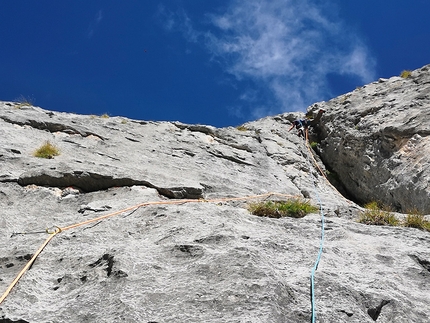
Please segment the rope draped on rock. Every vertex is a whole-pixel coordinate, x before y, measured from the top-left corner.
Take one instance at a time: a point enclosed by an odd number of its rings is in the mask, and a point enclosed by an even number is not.
[[[164,201],[154,201],[141,203],[121,210],[84,221],[63,227],[55,226],[44,231],[50,235],[43,243],[13,281],[0,298],[0,304],[3,302],[20,279],[31,266],[43,250],[56,235],[68,230],[96,222],[121,214],[125,212],[134,211],[141,207],[152,205],[163,205],[170,204],[175,205],[188,203],[205,202],[218,203],[222,202],[244,200],[267,197],[274,195],[291,198],[297,196],[280,193],[272,192],[264,194],[242,197],[213,199],[209,200],[201,199],[187,199]],[[324,214],[322,208],[322,203],[318,194],[315,182],[313,182],[314,186],[314,190],[317,197],[320,209],[321,219],[321,234],[319,251],[315,262],[311,271],[310,282],[312,323],[316,322],[316,309],[314,291],[314,277],[323,251],[324,233]],[[324,178],[328,181],[324,173],[319,166],[312,153],[308,139],[308,133],[306,128],[306,146],[309,150],[308,161],[310,164],[309,156],[313,156],[312,157],[316,166]]]
[[[81,222],[69,225],[64,227],[54,226],[51,228],[45,230],[44,232],[49,234],[49,236],[43,243],[24,267],[19,273],[0,298],[0,304],[4,301],[14,287],[25,273],[32,265],[43,250],[56,235],[68,230],[81,226],[100,221],[126,212],[133,211],[141,207],[152,205],[175,205],[189,203],[193,203],[208,202],[215,203],[253,199],[260,198],[266,198],[274,195],[288,198],[297,197],[297,196],[281,193],[272,192],[268,193],[243,197],[222,198],[206,200],[204,199],[186,199],[163,201],[153,201],[141,203],[121,210]]]

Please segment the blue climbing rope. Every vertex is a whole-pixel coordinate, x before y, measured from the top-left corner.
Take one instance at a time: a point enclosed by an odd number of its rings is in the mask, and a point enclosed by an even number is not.
[[[323,250],[324,236],[324,213],[322,208],[322,204],[315,184],[314,182],[314,188],[319,204],[320,208],[321,220],[321,230],[320,245],[318,254],[315,262],[313,267],[311,271],[310,279],[311,307],[312,314],[312,318],[311,322],[314,323],[316,322],[316,307],[315,303],[314,286],[314,276],[321,258]]]
[[[315,181],[313,181],[314,191],[318,201],[320,211],[321,219],[321,233],[319,251],[313,267],[311,271],[310,280],[310,286],[311,308],[311,322],[314,323],[316,322],[316,306],[315,302],[314,283],[314,279],[315,273],[318,267],[322,254],[323,250],[324,238],[324,220],[325,222],[324,214],[320,197],[318,193],[317,187]],[[312,154],[312,151],[310,149],[308,141],[308,135],[307,130],[305,136],[306,141],[306,145],[308,149],[310,154]],[[311,167],[311,163],[309,159],[309,154],[308,157],[308,162]]]

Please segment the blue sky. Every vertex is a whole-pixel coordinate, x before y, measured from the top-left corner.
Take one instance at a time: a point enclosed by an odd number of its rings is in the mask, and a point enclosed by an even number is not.
[[[0,2],[0,101],[15,101],[24,98],[45,109],[86,114],[104,114],[124,116],[135,119],[160,121],[164,120],[225,126],[234,126],[265,116],[291,111],[303,111],[312,103],[329,99],[378,79],[399,75],[402,70],[419,68],[430,63],[430,0],[359,1],[337,0],[221,0],[217,1],[179,0],[172,1],[138,0],[59,1],[49,0],[15,0]]]

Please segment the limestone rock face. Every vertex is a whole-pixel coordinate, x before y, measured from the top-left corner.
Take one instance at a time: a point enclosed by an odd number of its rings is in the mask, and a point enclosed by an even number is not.
[[[309,322],[311,318],[310,274],[322,244],[323,252],[315,277],[315,306],[318,322],[426,322],[430,313],[428,287],[430,275],[430,232],[404,227],[367,226],[356,222],[362,208],[339,193],[320,173],[326,169],[323,161],[338,172],[340,179],[349,174],[344,162],[328,163],[338,150],[348,151],[346,143],[357,153],[355,168],[364,160],[362,154],[376,144],[364,135],[377,126],[373,118],[360,125],[363,138],[343,142],[350,127],[344,127],[344,137],[337,137],[336,119],[348,120],[360,110],[346,110],[339,98],[323,104],[327,110],[316,133],[324,138],[318,147],[322,160],[305,146],[305,141],[288,130],[298,114],[285,114],[248,123],[237,129],[185,124],[178,122],[149,122],[117,117],[104,118],[48,111],[30,106],[17,108],[12,102],[0,102],[0,292],[2,294],[52,232],[57,232],[0,305],[0,322],[159,322]],[[423,171],[409,186],[418,199],[425,191],[425,155],[413,155],[423,151],[429,125],[423,116],[424,107],[409,123],[388,115],[379,133],[379,148],[371,157],[378,163],[387,163],[394,155],[402,166],[404,177],[421,164]],[[254,216],[246,209],[250,202],[285,199],[292,197],[306,198],[323,211],[300,218],[274,219]],[[370,88],[387,89],[380,97],[389,96],[393,88],[420,81],[423,71],[414,71],[412,79],[392,79],[369,85],[360,91]],[[57,147],[61,153],[51,159],[36,158],[33,152],[47,141]],[[363,171],[355,176],[360,186],[370,188],[373,177]],[[380,191],[397,192],[382,185],[372,195],[379,198]],[[396,135],[400,129],[411,137]],[[400,172],[397,164],[389,169]],[[394,177],[400,188],[401,178]],[[370,163],[369,171],[378,168]]]
[[[379,201],[400,211],[406,212],[415,208],[426,214],[430,213],[430,64],[413,72],[409,78],[394,77],[380,80],[327,102],[316,104],[309,109],[325,108],[324,121],[317,130],[321,140],[320,151],[321,157],[328,168],[336,172],[340,180],[350,195],[360,202]]]

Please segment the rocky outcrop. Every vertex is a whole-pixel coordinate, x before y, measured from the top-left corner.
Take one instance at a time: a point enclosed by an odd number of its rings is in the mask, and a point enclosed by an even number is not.
[[[412,72],[409,78],[394,77],[387,79],[382,79],[327,102],[319,103],[312,106],[310,110],[322,108],[327,110],[323,122],[317,130],[320,142],[319,151],[324,163],[330,170],[335,172],[350,196],[359,202],[379,201],[400,211],[406,212],[416,209],[426,214],[430,213],[430,65]]]
[[[378,130],[372,118],[363,116],[357,124],[365,141],[350,137],[347,126],[333,131],[338,119],[347,121],[353,115],[360,115],[358,103],[348,103],[357,110],[346,110],[341,97],[326,103],[318,103],[328,111],[314,134],[322,140],[316,149],[321,155],[321,160],[307,148],[303,140],[287,130],[298,114],[285,114],[250,122],[237,129],[185,124],[178,122],[148,122],[118,117],[105,118],[48,111],[32,106],[17,108],[10,102],[0,103],[0,269],[0,294],[5,290],[47,237],[58,228],[69,228],[57,233],[0,306],[0,322],[306,322],[310,321],[309,275],[317,257],[323,231],[325,237],[323,252],[315,278],[315,297],[318,322],[426,322],[430,314],[428,293],[430,253],[428,247],[430,232],[411,228],[368,226],[355,222],[362,208],[343,196],[322,176],[315,162],[324,173],[326,163],[330,171],[335,170],[349,193],[356,200],[378,199],[385,186],[380,185],[374,195],[358,196],[347,184],[348,169],[359,166],[372,144],[379,148],[370,157],[382,165],[395,156],[403,164],[404,176],[419,165],[410,163],[412,156],[397,155],[409,146],[426,140],[427,127],[422,113],[402,128],[394,113]],[[249,203],[266,199],[283,199],[294,196],[308,199],[323,210],[300,219],[286,218],[274,219],[254,216],[246,209]],[[424,71],[414,71],[412,79],[381,80],[349,95],[358,99],[358,91],[382,91],[387,86],[421,82]],[[60,155],[51,159],[35,158],[32,153],[47,140],[60,149]],[[358,154],[355,164],[334,161],[337,151],[348,151],[347,145]],[[396,146],[399,141],[382,140],[398,133],[399,129],[409,134],[403,146],[393,149],[388,142]],[[361,187],[370,187],[371,176],[357,174],[354,178]],[[422,176],[410,185],[417,198],[425,184]],[[380,140],[369,141],[374,128]],[[414,160],[424,165],[425,157],[416,156]],[[381,171],[375,165],[369,165],[369,171]],[[384,96],[392,95],[389,87]]]

